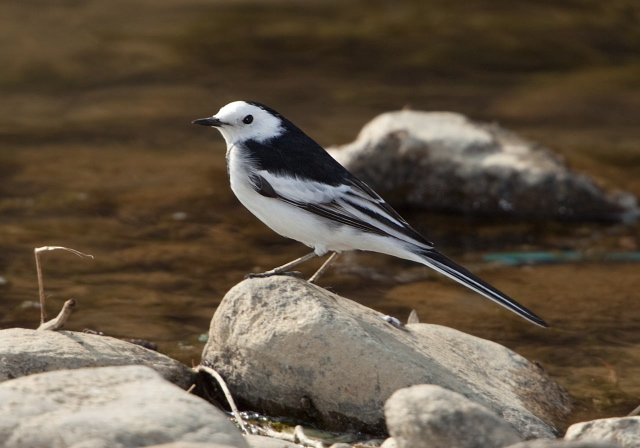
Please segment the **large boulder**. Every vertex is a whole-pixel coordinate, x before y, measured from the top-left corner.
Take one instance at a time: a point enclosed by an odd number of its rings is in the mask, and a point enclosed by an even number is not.
[[[613,442],[624,448],[636,448],[640,447],[640,417],[635,416],[631,417],[610,418],[572,424],[568,429],[564,438],[568,440],[591,441]]]
[[[466,398],[459,394],[435,385],[418,385],[396,391],[385,403],[385,416],[388,429],[398,448],[501,448],[522,440],[511,425],[483,406]]]
[[[540,368],[501,345],[440,326],[415,323],[399,329],[382,320],[375,311],[301,280],[287,277],[244,280],[229,291],[215,312],[201,362],[215,368],[226,380],[240,406],[267,414],[291,416],[310,421],[326,429],[363,431],[370,434],[386,435],[383,410],[384,403],[395,390],[418,384],[436,384],[460,394],[488,408],[511,424],[522,438],[551,437],[559,433],[570,408],[568,395]]]
[[[0,382],[32,374],[56,370],[125,365],[143,365],[153,368],[166,379],[185,389],[193,384],[194,374],[187,366],[160,353],[111,337],[67,331],[41,331],[18,328],[0,330]]]
[[[142,366],[122,366],[118,367],[88,368],[41,373],[3,382],[0,386],[0,439],[4,448],[37,448],[46,446],[127,448],[174,442],[205,442],[242,448],[249,448],[240,432],[225,414],[200,398],[192,395],[165,380],[151,368]]]
[[[428,209],[478,214],[585,219],[618,219],[628,214],[637,216],[640,212],[636,199],[628,193],[607,193],[589,178],[570,170],[559,156],[550,150],[527,141],[497,125],[474,122],[460,114],[447,112],[425,112],[405,110],[381,114],[363,128],[355,141],[347,145],[328,149],[335,158],[374,189],[393,205],[407,204]]]

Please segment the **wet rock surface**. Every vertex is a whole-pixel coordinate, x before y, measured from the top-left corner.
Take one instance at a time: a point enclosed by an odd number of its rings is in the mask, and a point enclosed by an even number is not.
[[[301,280],[287,277],[245,280],[228,292],[212,319],[208,343],[204,350],[202,363],[213,366],[225,378],[240,407],[272,415],[284,415],[300,418],[326,429],[363,431],[370,434],[386,434],[383,410],[384,403],[395,390],[417,384],[438,384],[484,406],[510,423],[522,438],[553,437],[559,433],[570,408],[568,396],[543,370],[503,346],[447,328],[425,324],[411,324],[399,329],[383,321],[375,311]]]
[[[396,205],[407,204],[428,209],[484,215],[508,215],[522,217],[577,219],[619,219],[630,214],[637,217],[640,212],[636,198],[630,194],[621,192],[607,193],[591,179],[568,168],[560,156],[548,149],[528,141],[496,125],[472,121],[463,115],[449,112],[427,112],[404,110],[381,114],[365,125],[353,143],[328,149],[336,159],[373,188],[389,202]]]

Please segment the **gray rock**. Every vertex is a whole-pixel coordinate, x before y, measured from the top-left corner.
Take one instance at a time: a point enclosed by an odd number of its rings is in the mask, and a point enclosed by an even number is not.
[[[120,448],[144,446],[173,442],[204,442],[248,448],[247,443],[233,423],[220,411],[203,400],[184,391],[165,380],[151,368],[140,366],[124,366],[57,371],[32,375],[0,383],[0,437],[4,448],[39,448],[44,446],[100,447]]]
[[[239,406],[266,414],[298,417],[330,430],[361,431],[371,434],[385,435],[383,407],[385,401],[396,390],[416,384],[438,384],[487,407],[512,424],[523,438],[550,437],[559,432],[570,409],[568,397],[562,388],[552,381],[544,371],[515,353],[495,343],[437,325],[415,324],[397,328],[383,321],[375,311],[301,280],[287,277],[244,280],[229,291],[215,312],[201,362],[211,365],[225,378]]]
[[[152,368],[158,372],[166,379],[185,389],[193,384],[194,374],[187,366],[164,355],[124,341],[109,337],[68,331],[40,331],[18,328],[0,330],[0,382],[32,374],[57,370],[126,365],[144,365]]]
[[[620,446],[615,444],[604,442],[573,441],[568,441],[560,439],[556,440],[548,440],[541,439],[537,440],[534,440],[518,443],[505,448],[620,448]]]
[[[625,448],[636,448],[640,447],[640,416],[602,419],[592,421],[577,423],[569,427],[565,436],[565,440],[596,441],[601,441],[614,442]]]
[[[474,122],[460,114],[445,112],[423,112],[406,110],[386,113],[375,118],[364,127],[355,141],[342,147],[330,148],[329,152],[340,162],[394,205],[407,204],[434,210],[441,210],[468,213],[562,218],[617,219],[627,215],[638,217],[640,213],[636,199],[631,194],[619,192],[608,194],[588,177],[571,171],[557,154],[523,139],[495,125]]]
[[[385,403],[385,414],[387,427],[398,448],[500,448],[522,440],[511,425],[486,408],[457,393],[435,385],[424,384],[398,390]]]

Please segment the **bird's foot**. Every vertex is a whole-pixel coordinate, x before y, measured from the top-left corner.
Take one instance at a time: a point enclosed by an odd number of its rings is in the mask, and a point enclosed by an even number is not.
[[[245,275],[244,279],[259,278],[265,278],[273,276],[280,276],[301,277],[302,273],[298,271],[289,271],[287,272],[272,272],[256,273],[252,273]]]

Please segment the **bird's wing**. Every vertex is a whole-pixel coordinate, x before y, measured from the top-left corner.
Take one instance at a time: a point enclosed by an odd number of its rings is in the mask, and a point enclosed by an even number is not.
[[[383,236],[393,237],[425,248],[432,248],[433,244],[416,231],[394,210],[385,201],[363,182],[352,176],[346,177],[342,183],[335,186],[307,179],[303,180],[294,177],[277,175],[266,170],[260,170],[251,175],[252,187],[263,196],[277,199],[332,221]]]

